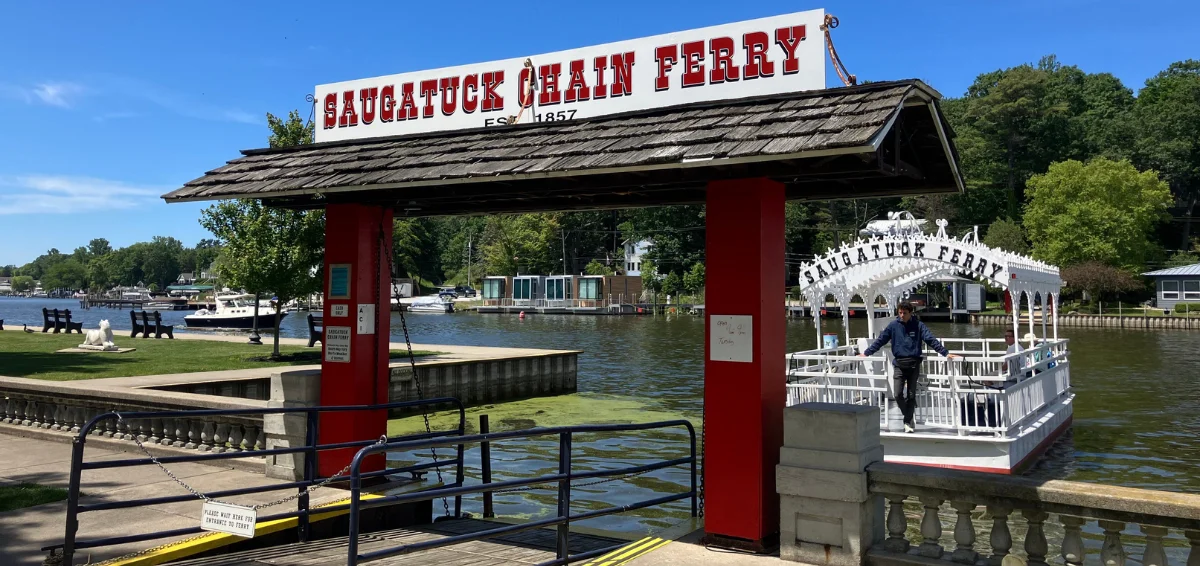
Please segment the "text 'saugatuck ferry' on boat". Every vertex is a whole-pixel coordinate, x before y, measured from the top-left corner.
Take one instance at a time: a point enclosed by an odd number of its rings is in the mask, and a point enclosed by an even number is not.
[[[942,220],[936,235],[926,235],[908,213],[870,225],[862,234],[868,238],[847,243],[801,267],[801,290],[811,307],[817,324],[819,348],[787,355],[787,405],[809,402],[843,403],[878,406],[886,461],[1009,474],[1025,469],[1071,425],[1073,398],[1067,340],[1058,338],[1056,317],[1044,315],[1053,313],[1063,283],[1056,267],[1019,255],[982,245],[975,232],[960,238],[948,237]],[[924,284],[958,274],[1004,289],[1011,299],[1015,336],[1027,336],[1013,349],[1001,339],[941,339],[946,348],[963,358],[949,360],[926,348],[918,391],[915,434],[904,434],[901,410],[890,394],[893,370],[889,347],[868,358],[857,357],[889,321],[875,319],[873,306],[881,296],[892,314],[901,298]],[[848,328],[844,345],[824,344],[820,329],[820,310],[831,295],[839,306],[846,324],[851,301],[866,299],[869,337],[851,338]],[[1023,295],[1029,303],[1028,328],[1021,333]],[[1034,322],[1034,305],[1040,305],[1040,333]],[[1053,319],[1052,337],[1047,337],[1047,318]]]

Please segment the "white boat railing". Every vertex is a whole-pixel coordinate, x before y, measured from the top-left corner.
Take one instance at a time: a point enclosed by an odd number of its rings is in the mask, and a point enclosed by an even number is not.
[[[929,351],[922,365],[915,417],[918,426],[952,431],[959,435],[982,433],[997,436],[1015,436],[1047,405],[1069,393],[1070,383],[1067,340],[1048,341],[1026,350],[1010,354],[1004,353],[1006,346],[1002,341],[952,339],[943,341],[949,350],[963,357],[952,361]],[[788,406],[806,402],[819,402],[876,406],[880,408],[881,426],[887,431],[888,416],[894,405],[890,389],[893,370],[888,353],[858,358],[856,345],[794,353],[788,356],[787,401]]]

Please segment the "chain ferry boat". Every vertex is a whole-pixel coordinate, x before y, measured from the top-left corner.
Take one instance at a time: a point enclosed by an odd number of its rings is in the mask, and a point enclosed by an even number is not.
[[[1068,340],[1058,338],[1056,308],[1063,282],[1056,267],[1016,254],[982,245],[975,230],[960,238],[946,236],[947,221],[939,220],[936,235],[926,234],[911,214],[890,214],[891,221],[877,221],[862,232],[865,237],[842,245],[800,267],[801,291],[811,307],[818,335],[816,348],[787,355],[787,405],[815,402],[878,406],[885,461],[1008,474],[1018,473],[1030,465],[1071,426],[1074,394],[1071,388]],[[867,358],[859,357],[890,319],[875,319],[875,306],[881,298],[893,314],[900,300],[924,284],[957,275],[971,278],[1001,289],[1012,306],[1012,328],[1019,343],[1012,348],[1002,339],[939,338],[949,351],[962,357],[948,360],[924,346],[913,433],[903,433],[902,414],[891,393],[893,368],[890,346]],[[821,312],[830,296],[839,305],[846,331],[844,344],[837,344],[839,335],[821,335]],[[848,311],[853,300],[867,304],[868,337],[854,337],[849,334]],[[1033,305],[1040,305],[1040,325],[1035,325]],[[1028,319],[1022,316],[1022,297],[1028,306]],[[1054,321],[1048,332],[1047,317]]]

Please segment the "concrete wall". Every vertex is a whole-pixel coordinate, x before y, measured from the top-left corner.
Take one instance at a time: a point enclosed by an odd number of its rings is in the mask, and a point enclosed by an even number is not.
[[[1063,315],[1058,318],[1060,328],[1073,327],[1096,327],[1142,329],[1200,329],[1200,316],[1193,314],[1189,317],[1174,313],[1169,316],[1119,316],[1079,314],[1075,315]],[[990,324],[1012,326],[1012,315],[971,315],[971,322],[975,324]],[[1029,324],[1026,313],[1021,320],[1022,334]],[[1040,335],[1041,324],[1040,319],[1035,317],[1035,327]],[[1047,320],[1047,330],[1050,334],[1053,321]],[[1141,309],[1128,309],[1127,313],[1141,313]]]
[[[780,557],[784,560],[815,565],[860,566],[872,545],[882,542],[884,531],[884,503],[881,496],[869,494],[866,466],[883,460],[878,408],[852,405],[809,403],[786,408],[784,414],[784,443],[776,473],[777,490],[780,496]]]
[[[421,383],[422,395],[418,395],[411,368],[406,365],[392,365],[389,402],[417,400],[421,398],[456,397],[468,406],[524,398],[572,393],[576,391],[577,357],[575,352],[508,359],[435,362],[425,362],[418,365],[417,370]]]

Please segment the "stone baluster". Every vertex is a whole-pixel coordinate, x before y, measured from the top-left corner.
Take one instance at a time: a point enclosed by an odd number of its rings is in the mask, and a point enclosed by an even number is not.
[[[55,415],[57,404],[49,402],[44,402],[41,404],[42,410],[41,428],[48,429],[52,429],[55,423]]]
[[[213,450],[214,446],[214,439],[215,429],[213,421],[204,420],[200,436],[201,442],[199,448],[200,451],[205,452],[209,452]]]
[[[1044,523],[1048,515],[1045,511],[1034,509],[1023,509],[1022,516],[1028,521],[1028,530],[1026,534],[1024,545],[1030,566],[1046,566],[1046,557],[1049,551],[1048,543],[1044,531]]]
[[[1186,566],[1200,566],[1200,530],[1188,530],[1183,533],[1190,543],[1190,550]]]
[[[0,422],[7,424],[11,423],[12,409],[15,399],[4,397],[0,402]]]
[[[83,424],[84,414],[82,407],[73,405],[68,408],[68,413],[69,427],[67,431],[73,434],[77,434],[80,430]]]
[[[1081,534],[1081,527],[1087,522],[1084,518],[1062,515],[1059,518],[1064,527],[1064,539],[1062,545],[1062,556],[1065,563],[1069,566],[1082,566],[1086,555],[1086,551]]]
[[[150,434],[145,441],[151,444],[158,444],[161,442],[163,434],[163,419],[159,418],[153,418],[148,420],[149,424]]]
[[[137,419],[137,423],[136,440],[139,442],[145,443],[151,434],[151,423],[150,419]]]
[[[172,436],[173,442],[172,440],[171,446],[179,448],[183,448],[187,444],[189,431],[189,424],[185,418],[176,418],[174,421],[174,433]]]
[[[993,525],[990,536],[989,542],[992,548],[992,555],[989,560],[990,566],[1000,566],[1012,547],[1012,539],[1008,524],[1008,517],[1012,511],[1011,507],[1000,505],[989,505],[987,509],[993,518]]]
[[[930,558],[939,558],[943,555],[944,550],[939,541],[942,535],[943,529],[938,512],[943,499],[935,497],[921,497],[920,501],[924,507],[924,514],[921,524],[921,533],[924,541],[919,545],[918,554]]]
[[[222,453],[228,451],[226,444],[229,438],[230,424],[228,423],[222,423],[218,422],[215,426],[213,437],[213,446],[212,451],[215,453]]]
[[[258,445],[259,427],[252,425],[245,425],[245,435],[243,439],[242,446],[242,451],[251,451],[256,450],[256,446]]]
[[[31,399],[26,403],[25,418],[22,422],[22,425],[35,427],[40,425],[39,418],[39,407],[36,400]]]
[[[91,434],[97,436],[102,436],[105,429],[105,421],[98,421],[91,430]],[[102,409],[98,408],[92,410],[92,418],[99,417],[107,412]]]
[[[957,520],[954,531],[956,546],[951,558],[955,562],[964,564],[973,565],[979,557],[977,552],[973,548],[976,537],[974,526],[971,515],[977,505],[973,503],[964,501],[954,501],[951,506],[957,511]]]
[[[1142,560],[1143,566],[1168,566],[1168,561],[1163,544],[1163,538],[1168,534],[1168,529],[1164,527],[1148,525],[1142,524],[1140,528],[1146,539],[1146,544]]]
[[[886,521],[888,536],[882,545],[886,551],[896,553],[907,553],[910,547],[910,543],[906,537],[907,525],[907,518],[904,512],[903,506],[906,496],[902,495],[887,495],[889,510]]]
[[[200,436],[203,423],[202,421],[193,420],[189,422],[187,434],[187,442],[184,446],[185,449],[197,449],[200,445]]]
[[[244,438],[243,427],[241,424],[233,423],[230,425],[229,444],[228,452],[240,452],[242,443]]]
[[[255,450],[264,450],[267,439],[267,433],[261,425],[255,427],[258,434],[254,443],[253,448]]]
[[[1105,537],[1102,545],[1101,554],[1101,561],[1104,566],[1125,566],[1126,556],[1121,539],[1121,532],[1125,526],[1125,522],[1113,521],[1099,521],[1099,525],[1103,529]]]
[[[21,400],[9,397],[11,398],[7,398],[6,409],[3,421],[6,424],[14,424],[14,422],[19,423],[18,411],[23,411],[23,405]]]
[[[68,408],[65,404],[60,403],[56,403],[53,411],[54,421],[50,429],[57,431],[69,430],[66,413]]]

